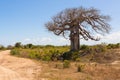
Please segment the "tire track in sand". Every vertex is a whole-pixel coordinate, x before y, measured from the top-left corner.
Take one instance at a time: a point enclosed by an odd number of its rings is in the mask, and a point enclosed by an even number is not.
[[[35,77],[33,76],[37,75],[35,74],[39,72],[39,74],[41,70],[41,66],[38,65],[33,61],[29,59],[15,57],[10,55],[10,50],[5,50],[7,51],[1,51],[0,54],[0,80],[35,80]]]

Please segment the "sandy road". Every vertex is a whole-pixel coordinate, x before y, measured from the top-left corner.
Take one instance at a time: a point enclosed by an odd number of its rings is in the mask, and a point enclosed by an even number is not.
[[[0,67],[0,80],[28,80],[22,77],[16,72],[9,69],[5,68],[1,66]]]
[[[35,76],[37,72],[38,73],[39,71],[39,74],[41,70],[41,66],[38,65],[33,61],[29,59],[15,57],[10,55],[10,50],[5,50],[7,51],[1,51],[0,54],[0,80],[35,80]]]

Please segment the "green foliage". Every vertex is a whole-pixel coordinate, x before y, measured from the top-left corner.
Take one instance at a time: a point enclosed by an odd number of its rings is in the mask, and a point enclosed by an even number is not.
[[[45,61],[50,61],[51,59],[51,57],[49,56],[45,56],[41,59]]]
[[[109,50],[110,49],[115,49],[120,47],[120,43],[114,44],[107,44],[109,45],[104,44],[94,45],[92,46],[82,45],[80,51],[69,51],[69,48],[71,47],[67,46],[55,46],[49,45],[45,46],[35,45],[30,44],[22,45],[25,47],[22,47],[21,43],[16,43],[16,46],[11,48],[12,49],[11,51],[11,55],[17,55],[17,56],[29,58],[39,60],[50,61],[65,60],[69,60],[78,61],[76,62],[87,60],[85,61],[90,61],[95,60],[95,62],[98,57],[95,57],[99,55],[101,56],[105,54],[103,53],[107,53]],[[86,57],[86,59],[83,59],[83,57]]]
[[[81,61],[80,57],[78,58],[76,58],[76,62],[80,62]]]
[[[62,55],[63,60],[71,60],[72,54],[72,52],[70,51],[66,52]]]
[[[54,48],[56,46],[51,45],[47,45],[44,47],[49,48]]]
[[[85,50],[89,48],[89,46],[85,45],[81,45],[80,48],[80,50]]]
[[[40,55],[37,51],[31,51],[28,56],[29,58],[36,59],[40,59],[41,56]]]
[[[2,45],[0,45],[0,50],[4,50],[6,48]]]
[[[99,53],[107,51],[107,49],[106,45],[101,44],[99,45],[93,46],[93,51],[96,51],[94,52]]]
[[[118,44],[109,44],[108,43],[107,48],[110,49],[120,48],[120,43],[116,43]]]
[[[21,48],[22,47],[21,42],[17,42],[14,46],[16,47],[14,48]]]
[[[87,47],[84,51],[83,49],[83,53],[90,54],[96,54],[104,52],[108,51],[107,50],[107,49],[106,45],[100,44],[98,45],[91,46]]]
[[[33,48],[35,46],[32,44],[28,44],[24,45],[24,48]]]
[[[70,66],[70,61],[66,60],[64,60],[63,64],[63,68],[69,68]]]
[[[69,48],[67,47],[55,46],[57,47],[49,46],[34,46],[34,48],[32,47],[33,48],[28,47],[24,47],[24,49],[22,48],[16,48],[11,50],[11,52],[13,52],[17,50],[19,51],[19,55],[15,53],[12,53],[21,57],[24,57],[34,59],[48,61],[54,61],[59,60],[61,55],[65,52],[69,50]]]
[[[54,61],[58,60],[58,59],[62,53],[63,52],[61,52],[58,50],[53,50],[55,51],[50,50],[49,52],[51,53],[51,59]]]
[[[20,55],[20,51],[18,49],[14,49],[12,50],[11,50],[10,54],[13,55]]]
[[[72,56],[71,59],[75,61],[76,59],[80,58],[81,53],[78,51],[74,51],[76,52],[72,52]]]

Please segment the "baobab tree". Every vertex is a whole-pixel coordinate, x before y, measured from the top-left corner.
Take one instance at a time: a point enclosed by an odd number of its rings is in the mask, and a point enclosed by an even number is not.
[[[101,39],[95,35],[98,34],[100,34],[105,35],[103,34],[109,33],[110,29],[111,29],[109,24],[108,23],[109,19],[110,21],[110,17],[105,15],[100,14],[100,11],[94,8],[86,8],[80,7],[78,8],[74,8],[66,9],[62,11],[52,18],[53,19],[45,24],[45,25],[50,32],[51,30],[54,34],[59,35],[63,35],[64,37],[68,36],[71,44],[71,50],[74,51],[79,50],[80,46],[80,39],[82,39],[82,38],[86,40],[90,40],[89,39],[97,41]]]

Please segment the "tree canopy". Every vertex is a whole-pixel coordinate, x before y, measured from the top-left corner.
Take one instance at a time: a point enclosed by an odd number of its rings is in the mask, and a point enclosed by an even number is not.
[[[109,33],[110,29],[111,29],[109,24],[108,23],[109,19],[110,21],[110,17],[105,15],[102,15],[99,10],[98,10],[94,8],[86,8],[80,7],[78,8],[72,8],[66,9],[62,11],[52,18],[52,20],[45,24],[45,25],[50,32],[51,30],[54,34],[59,35],[63,35],[65,37],[66,35],[69,36],[71,41],[72,41],[73,37],[76,41],[75,37],[76,39],[75,35],[76,36],[81,39],[82,38],[86,40],[90,40],[89,39],[97,41],[101,39],[98,37],[96,37],[96,33],[99,34],[105,35],[103,34],[108,33]]]

